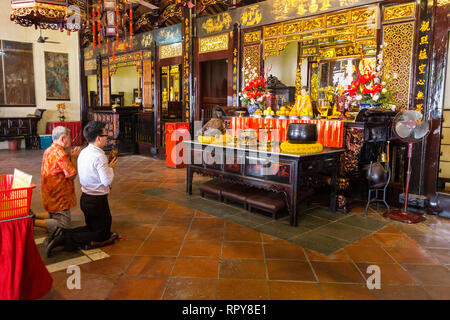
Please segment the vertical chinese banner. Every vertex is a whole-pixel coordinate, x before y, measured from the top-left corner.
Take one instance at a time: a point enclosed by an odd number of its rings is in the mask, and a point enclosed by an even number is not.
[[[424,113],[424,107],[427,95],[428,83],[427,79],[428,77],[430,44],[432,35],[431,28],[432,24],[432,20],[431,16],[427,14],[427,1],[422,1],[421,3],[420,18],[418,28],[417,60],[415,70],[415,87],[413,101],[410,109],[418,111],[420,113]]]
[[[232,103],[233,107],[237,107],[239,105],[238,100],[238,74],[240,74],[236,71],[239,69],[238,64],[239,41],[240,29],[238,25],[239,24],[235,24],[233,30],[233,36],[232,41],[233,49],[232,47],[233,53],[233,64],[232,69],[233,67],[232,77],[233,75],[232,84],[233,93],[232,98]]]
[[[184,20],[182,24],[182,31],[184,35],[183,60],[183,78],[184,114],[185,122],[189,123],[192,119],[191,118],[191,78],[190,80],[192,69],[192,40],[191,36],[192,36],[191,30],[192,18],[190,13],[190,9],[186,7],[184,9]]]

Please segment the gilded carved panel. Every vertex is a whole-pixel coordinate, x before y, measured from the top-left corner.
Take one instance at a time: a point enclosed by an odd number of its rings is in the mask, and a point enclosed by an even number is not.
[[[320,29],[324,27],[324,21],[323,17],[318,17],[320,18],[316,18],[308,20],[304,20],[303,25],[302,31],[304,32],[312,30]]]
[[[301,21],[297,21],[299,22],[288,23],[284,24],[283,27],[283,34],[288,34],[297,33],[301,32]]]
[[[409,22],[392,25],[383,26],[383,43],[388,43],[384,48],[384,64],[385,68],[384,72],[384,76],[390,75],[391,77],[394,72],[398,74],[397,78],[392,80],[392,87],[397,89],[397,91],[392,98],[400,104],[400,110],[408,110],[410,90],[410,74],[412,59],[414,32],[414,22]]]
[[[226,34],[220,34],[220,35],[202,38],[199,39],[199,53],[213,52],[215,51],[228,50],[228,33],[224,33]]]
[[[278,25],[266,26],[264,28],[264,38],[276,36],[282,35],[282,24],[276,24]]]
[[[244,33],[244,43],[251,43],[256,42],[261,40],[261,31],[256,31],[252,32]]]
[[[376,26],[374,25],[361,25],[356,27],[356,36],[358,39],[361,38],[372,37],[376,35]]]
[[[248,46],[244,47],[244,55],[243,78],[244,86],[247,86],[250,81],[256,76],[260,76],[260,68],[261,64],[260,55],[260,44],[256,45]]]
[[[182,43],[180,42],[181,43],[176,43],[159,47],[159,59],[164,59],[173,57],[182,56]]]
[[[402,19],[413,18],[415,17],[415,2],[411,3],[384,7],[383,15],[384,19],[384,21],[390,21]]]
[[[347,12],[343,13],[330,15],[327,15],[326,20],[326,26],[329,27],[339,26],[347,24],[349,20],[349,13]]]
[[[359,23],[366,22],[369,20],[375,20],[376,16],[376,8],[372,7],[367,8],[354,10],[351,13],[351,23]]]
[[[202,25],[202,29],[204,29],[208,35],[209,34],[228,30],[230,28],[232,21],[232,19],[229,13],[225,12],[221,14],[220,14],[215,17],[208,18]]]

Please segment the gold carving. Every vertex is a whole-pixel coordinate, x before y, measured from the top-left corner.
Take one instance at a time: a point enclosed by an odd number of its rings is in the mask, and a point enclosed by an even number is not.
[[[182,43],[180,42],[178,43],[176,43],[168,45],[160,46],[159,49],[159,59],[163,59],[175,57],[180,56],[182,56]]]
[[[302,56],[309,56],[316,55],[317,53],[317,48],[315,47],[312,47],[308,48],[302,48]]]
[[[261,31],[256,31],[252,32],[249,32],[244,34],[244,43],[250,43],[260,41],[261,37]]]
[[[370,20],[375,21],[376,17],[376,9],[372,7],[371,8],[367,8],[355,10],[354,9],[351,13],[351,23],[355,23],[366,22]]]
[[[359,38],[371,37],[376,35],[376,27],[374,26],[362,25],[356,27],[356,37]]]
[[[90,59],[92,60],[85,60],[84,65],[85,70],[96,70],[97,68],[97,64],[95,59]]]
[[[276,50],[277,46],[277,40],[275,39],[273,40],[268,40],[264,41],[264,51],[271,51]]]
[[[387,25],[383,27],[383,42],[388,44],[384,49],[384,62],[385,70],[384,75],[391,75],[396,72],[399,76],[395,79],[392,79],[392,88],[396,88],[397,92],[393,96],[394,100],[399,103],[399,111],[408,109],[410,92],[409,93],[410,83],[410,74],[412,59],[414,32],[414,22],[409,22],[392,25]]]
[[[326,18],[326,26],[329,27],[344,25],[348,23],[348,12],[339,14],[332,15],[328,15]]]
[[[241,18],[241,22],[242,26],[249,26],[258,25],[262,19],[262,15],[261,10],[259,5],[250,5],[244,8]]]
[[[320,18],[309,19],[311,20],[305,20],[303,23],[303,32],[309,31],[312,30],[319,29],[323,27],[323,21],[324,21],[322,17],[318,17]]]
[[[261,65],[260,56],[260,45],[254,45],[250,46],[244,46],[244,64],[243,68],[244,86],[247,86],[251,79],[255,77],[260,75],[260,63]]]
[[[226,34],[220,34],[220,35],[202,38],[199,39],[199,53],[213,52],[214,51],[228,50],[228,33],[224,33]]]
[[[142,47],[150,47],[152,43],[153,39],[152,35],[153,34],[149,33],[142,37],[141,43]]]
[[[406,4],[384,7],[384,21],[388,21],[401,19],[410,18],[414,18],[415,14],[415,2],[414,2]]]
[[[222,30],[227,30],[230,28],[232,20],[230,14],[226,12],[220,14],[215,17],[209,18],[202,24],[202,29],[204,29],[208,35],[209,34],[219,32],[224,31]]]
[[[269,37],[277,36],[282,34],[282,25],[280,24],[276,24],[278,25],[273,25],[264,27],[264,38]]]
[[[283,34],[288,34],[297,33],[301,32],[301,21],[299,21],[297,22],[284,24],[283,29]]]

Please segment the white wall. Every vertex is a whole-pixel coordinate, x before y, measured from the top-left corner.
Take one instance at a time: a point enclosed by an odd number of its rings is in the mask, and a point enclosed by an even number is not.
[[[124,92],[124,106],[131,106],[133,102],[133,89],[138,88],[139,76],[135,66],[129,66],[127,67],[122,67],[118,68],[115,74],[111,78],[111,94],[117,94],[120,92]]]
[[[277,56],[271,56],[267,57],[264,63],[265,71],[272,65],[272,70],[268,73],[277,77],[281,82],[287,86],[295,86],[296,78],[296,71],[297,59],[297,43],[291,43]]]
[[[33,43],[34,72],[36,107],[42,109],[47,109],[43,115],[43,119],[39,122],[38,129],[38,134],[45,134],[46,121],[58,121],[58,113],[55,105],[62,101],[46,101],[45,78],[44,51],[55,52],[68,53],[69,63],[70,101],[64,101],[66,106],[66,121],[80,121],[80,85],[79,64],[78,33],[76,32],[68,36],[66,32],[47,30],[42,30],[42,35],[50,38],[47,40],[60,42],[60,44],[47,43],[43,44],[35,42],[39,36],[39,29],[37,30],[33,27],[23,27],[15,23],[10,20],[10,1],[6,0],[0,0],[0,39],[13,41]],[[23,116],[34,113],[35,108],[12,107],[0,107],[0,117]],[[4,147],[5,143],[0,143],[0,148]]]

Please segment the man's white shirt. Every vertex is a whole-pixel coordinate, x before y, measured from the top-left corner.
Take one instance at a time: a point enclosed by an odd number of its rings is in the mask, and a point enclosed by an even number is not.
[[[91,195],[101,195],[108,194],[110,190],[110,186],[114,177],[114,171],[108,164],[108,159],[103,150],[90,143],[86,148],[81,151],[77,161],[78,171],[82,192]]]

